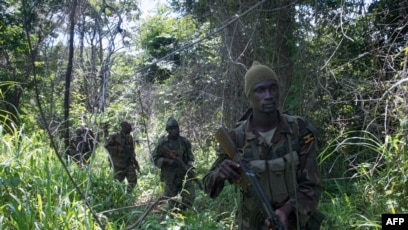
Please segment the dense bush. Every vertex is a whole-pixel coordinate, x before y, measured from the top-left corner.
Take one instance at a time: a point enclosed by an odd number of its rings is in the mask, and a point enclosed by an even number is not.
[[[133,191],[128,191],[125,184],[114,182],[105,149],[101,147],[97,148],[90,165],[83,167],[68,161],[66,171],[53,150],[49,146],[44,136],[35,135],[27,137],[21,130],[8,135],[1,132],[0,141],[1,160],[0,169],[0,189],[1,195],[0,218],[0,229],[123,229],[133,225],[137,220],[141,229],[231,229],[239,199],[239,191],[233,186],[227,186],[218,199],[211,199],[201,191],[198,190],[194,210],[182,213],[166,211],[164,203],[160,203],[141,220],[139,219],[149,206],[160,194],[162,190],[161,184],[158,180],[157,171],[148,160],[141,160],[142,169],[137,188]],[[381,213],[405,213],[408,209],[407,202],[401,202],[407,199],[408,169],[406,137],[401,135],[387,136],[386,140],[379,140],[369,133],[348,133],[346,138],[340,136],[321,152],[320,163],[324,173],[331,173],[327,163],[332,162],[337,165],[345,165],[344,177],[339,174],[336,178],[324,177],[323,182],[325,189],[319,208],[326,216],[322,229],[381,229]],[[202,176],[213,159],[205,159],[203,154],[197,151],[197,173]],[[148,152],[139,144],[137,150],[139,159],[148,159]],[[361,152],[356,152],[351,156],[342,151],[350,146],[361,147]],[[75,181],[74,185],[68,175]],[[361,156],[365,160],[358,160]],[[329,159],[336,158],[335,162]],[[214,158],[214,154],[209,154]]]

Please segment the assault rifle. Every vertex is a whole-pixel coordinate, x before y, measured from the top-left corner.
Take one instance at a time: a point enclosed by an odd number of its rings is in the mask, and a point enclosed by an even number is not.
[[[124,145],[124,149],[128,157],[130,162],[135,166],[136,170],[140,173],[140,166],[138,162],[135,157],[134,151],[130,149],[131,148],[127,145]]]
[[[227,129],[224,127],[220,127],[217,131],[215,135],[216,140],[220,143],[221,148],[225,151],[230,158],[239,164],[244,176],[247,178],[255,195],[259,201],[262,205],[263,209],[268,216],[268,220],[272,222],[275,228],[273,229],[281,230],[285,229],[279,218],[275,213],[275,211],[269,202],[255,174],[251,169],[247,163],[247,162],[242,159],[241,155],[237,154],[237,150],[234,143],[229,135]]]
[[[176,156],[167,146],[163,145],[161,148],[161,151],[169,158],[175,161],[179,166],[183,168],[183,170],[187,171],[187,177],[188,179],[192,179],[198,185],[201,190],[203,190],[203,186],[198,178],[196,174],[193,170],[192,167],[185,164],[183,160]]]

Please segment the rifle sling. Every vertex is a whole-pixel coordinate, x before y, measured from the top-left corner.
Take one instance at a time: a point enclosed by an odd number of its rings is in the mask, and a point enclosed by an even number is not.
[[[294,155],[290,154],[291,156],[291,169],[293,181],[293,185],[295,189],[294,193],[295,197],[296,205],[295,204],[296,209],[295,211],[296,215],[297,229],[300,229],[299,216],[299,214],[297,210],[298,209],[297,198],[297,188],[296,190],[297,183],[295,170],[296,170],[294,163],[293,156]],[[286,135],[286,136],[288,143],[289,152],[292,153],[292,146],[291,139],[289,134]]]

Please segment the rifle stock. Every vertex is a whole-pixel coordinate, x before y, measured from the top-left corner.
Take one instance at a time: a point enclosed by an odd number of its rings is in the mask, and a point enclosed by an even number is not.
[[[263,209],[266,213],[268,215],[268,219],[274,224],[275,229],[281,230],[285,229],[279,218],[275,213],[275,211],[269,202],[255,174],[251,169],[247,163],[247,162],[242,159],[241,155],[237,154],[237,149],[226,128],[222,126],[217,131],[215,135],[216,140],[218,141],[221,147],[231,159],[239,164],[243,172],[243,175],[247,178],[249,182],[252,186],[251,187],[257,198],[262,205]]]
[[[161,148],[161,151],[169,158],[176,161],[178,165],[182,167],[183,169],[183,170],[187,171],[187,176],[188,178],[193,180],[198,185],[201,190],[203,190],[203,186],[196,174],[191,167],[184,163],[184,161],[175,155],[167,146],[163,145]]]

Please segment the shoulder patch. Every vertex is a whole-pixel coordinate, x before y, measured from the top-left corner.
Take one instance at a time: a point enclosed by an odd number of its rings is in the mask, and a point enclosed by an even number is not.
[[[303,138],[304,143],[307,144],[312,142],[316,139],[315,138],[312,132],[309,133],[305,136]]]
[[[314,127],[306,120],[303,117],[297,116],[296,119],[298,126],[300,138],[301,136],[305,144],[308,144],[316,140],[317,138],[315,135],[316,132],[315,131]]]

